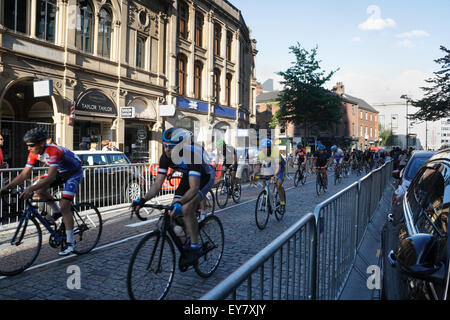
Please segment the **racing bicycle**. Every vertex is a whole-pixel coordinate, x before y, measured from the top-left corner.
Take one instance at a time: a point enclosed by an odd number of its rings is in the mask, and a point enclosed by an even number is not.
[[[268,222],[269,215],[274,213],[277,220],[279,221],[283,218],[284,214],[284,209],[281,207],[280,200],[276,186],[273,182],[271,182],[273,175],[269,175],[267,176],[256,176],[255,178],[264,180],[264,188],[258,196],[255,208],[255,218],[257,227],[261,230],[265,228]],[[271,196],[273,192],[274,196]]]

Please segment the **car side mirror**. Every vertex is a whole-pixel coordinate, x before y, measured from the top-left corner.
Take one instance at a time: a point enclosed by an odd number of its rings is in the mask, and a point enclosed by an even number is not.
[[[394,264],[399,266],[401,272],[411,277],[428,281],[445,278],[445,266],[439,259],[439,250],[438,241],[435,236],[428,234],[416,234],[401,240],[401,241],[397,249],[390,257]]]

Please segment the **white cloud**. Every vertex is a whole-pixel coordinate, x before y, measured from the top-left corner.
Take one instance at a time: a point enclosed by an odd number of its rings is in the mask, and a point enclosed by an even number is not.
[[[360,42],[361,41],[360,37],[353,37],[351,41],[354,42]]]
[[[385,28],[391,27],[395,27],[396,23],[393,19],[389,18],[383,19],[381,16],[381,10],[378,6],[374,5],[370,5],[366,10],[367,14],[371,14],[368,19],[364,22],[358,25],[358,28],[362,30],[381,30]]]
[[[422,37],[426,37],[430,36],[430,34],[423,30],[413,30],[410,32],[405,32],[397,35],[398,38],[404,38],[408,39]]]
[[[399,41],[397,44],[398,47],[407,48],[412,48],[416,46],[408,39],[404,39],[406,40]]]

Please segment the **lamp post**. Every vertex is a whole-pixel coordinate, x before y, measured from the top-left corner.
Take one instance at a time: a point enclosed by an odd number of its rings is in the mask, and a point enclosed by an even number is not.
[[[410,99],[407,94],[406,96],[405,94],[401,96],[400,99],[405,99],[406,101],[406,150],[408,150],[408,103],[410,100]]]

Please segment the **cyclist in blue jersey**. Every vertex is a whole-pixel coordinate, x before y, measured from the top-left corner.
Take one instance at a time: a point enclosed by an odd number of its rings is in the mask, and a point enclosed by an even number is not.
[[[166,178],[168,169],[171,168],[183,174],[180,184],[176,190],[172,205],[173,207],[172,216],[183,216],[183,220],[186,227],[186,231],[189,236],[190,240],[185,246],[187,253],[186,264],[191,264],[195,262],[201,254],[198,239],[198,222],[196,218],[196,212],[201,202],[212,187],[214,183],[215,173],[208,156],[202,146],[192,143],[192,133],[185,129],[177,128],[173,127],[164,131],[162,139],[163,141],[164,151],[160,158],[158,174],[153,184],[147,194],[142,198],[133,202],[132,205],[135,211],[139,210],[145,202],[150,200],[158,195]]]
[[[71,210],[71,202],[76,194],[83,177],[83,171],[80,158],[71,151],[63,147],[47,144],[46,140],[49,136],[46,130],[41,127],[36,127],[26,132],[23,139],[27,146],[29,153],[26,166],[17,177],[14,178],[10,183],[0,190],[0,193],[13,188],[22,183],[31,176],[33,166],[39,161],[49,165],[48,173],[36,183],[25,189],[21,196],[26,199],[31,197],[34,192],[42,199],[47,200],[53,198],[47,189],[57,187],[64,184],[64,188],[60,202],[60,207],[54,202],[49,202],[48,205],[52,210],[55,216],[61,213],[66,228],[67,244],[67,248],[58,254],[64,256],[73,252],[77,247],[74,236],[74,222]],[[54,223],[54,219],[49,214],[45,217],[50,223]]]

